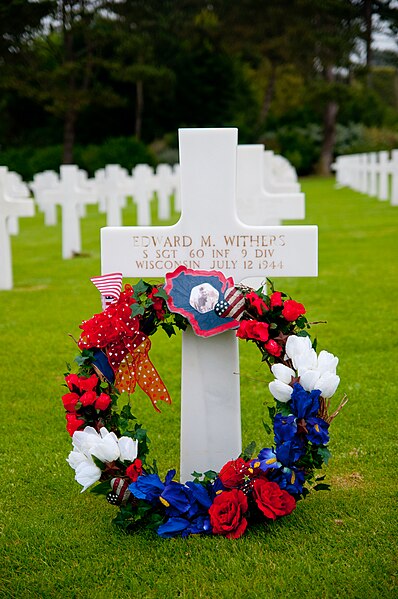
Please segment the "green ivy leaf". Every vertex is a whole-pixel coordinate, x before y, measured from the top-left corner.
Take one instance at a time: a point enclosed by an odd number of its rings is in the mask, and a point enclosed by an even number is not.
[[[108,480],[109,481],[104,481],[99,483],[95,486],[89,489],[91,493],[101,495],[107,495],[111,490],[110,481]]]
[[[327,447],[325,446],[321,446],[317,448],[317,453],[322,459],[325,464],[328,464],[329,460],[331,457],[331,453]]]
[[[212,481],[216,479],[217,477],[217,472],[212,470],[207,470],[209,471],[204,472],[204,476],[208,481]]]
[[[137,284],[133,286],[133,295],[134,299],[139,299],[139,296],[147,292],[147,290],[151,287],[141,279],[142,280],[139,280]]]
[[[166,333],[167,334],[169,338],[173,335],[175,335],[175,332],[173,324],[162,321],[160,325]]]
[[[143,315],[145,312],[145,310],[143,306],[138,303],[135,303],[131,305],[131,309],[132,317],[137,317],[135,316]]]
[[[160,287],[156,293],[155,294],[154,293],[155,297],[159,297],[167,301],[168,297],[168,296],[163,287]]]
[[[325,490],[330,491],[330,484],[320,483],[316,485],[312,488],[316,491]]]
[[[245,461],[249,461],[251,459],[256,447],[256,443],[253,441],[242,451],[241,456]]]
[[[96,466],[102,470],[102,471],[105,470],[106,466],[101,460],[100,460],[95,456],[93,455],[91,456]]]
[[[282,402],[276,401],[276,408],[277,412],[283,416],[287,416],[291,414],[291,411],[289,403],[291,402]]]
[[[305,330],[301,330],[296,333],[296,336],[301,337],[310,337],[309,333],[307,333],[309,332]]]
[[[262,423],[265,430],[267,434],[271,434],[272,432],[272,430],[268,423],[263,420],[262,419]]]

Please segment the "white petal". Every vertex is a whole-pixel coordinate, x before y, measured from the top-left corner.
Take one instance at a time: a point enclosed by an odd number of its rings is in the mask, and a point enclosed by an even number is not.
[[[287,340],[285,349],[286,353],[290,359],[294,360],[297,355],[309,350],[312,348],[311,339],[307,336],[303,337],[294,335],[290,335]]]
[[[133,461],[136,459],[138,451],[138,441],[131,438],[123,436],[118,441],[120,453],[120,459],[123,461]]]
[[[102,439],[103,438],[109,434],[110,434],[108,430],[107,431],[106,427],[101,427],[100,431],[100,435]]]
[[[278,380],[276,380],[269,383],[269,389],[274,398],[279,401],[285,403],[289,401],[291,397],[292,391],[293,393],[293,388],[286,384]]]
[[[83,486],[82,493],[89,487],[100,479],[101,474],[101,470],[91,461],[87,460],[79,465],[76,470],[75,479],[79,484]]]
[[[318,388],[317,386],[317,382],[320,376],[320,373],[316,370],[307,370],[307,371],[303,373],[300,377],[300,383],[303,388],[307,391],[311,391],[316,388]]]
[[[275,378],[287,384],[291,382],[291,377],[295,377],[295,372],[290,368],[285,365],[277,363],[278,364],[274,364],[271,368],[272,373],[274,374]]]
[[[314,349],[306,350],[306,351],[296,355],[293,363],[300,376],[307,370],[312,369],[310,370],[315,370],[317,365],[317,355]]]
[[[77,466],[82,463],[87,461],[87,458],[82,452],[73,450],[75,451],[71,451],[66,461],[67,461],[70,466],[75,470],[76,470]]]
[[[317,368],[320,372],[322,374],[326,372],[330,372],[336,375],[336,370],[338,363],[339,359],[331,353],[323,350],[319,354]]]
[[[120,452],[116,436],[113,434],[107,434],[106,436],[93,446],[90,450],[91,454],[95,456],[103,462],[112,462],[120,457]]]
[[[74,448],[88,456],[89,454],[89,449],[96,441],[100,440],[100,436],[97,432],[93,427],[87,426],[84,430],[80,431],[75,431],[73,435],[72,440]]]
[[[332,397],[335,392],[336,391],[340,381],[340,377],[337,375],[332,373],[326,372],[318,380],[316,388],[321,390],[321,396],[326,399]]]

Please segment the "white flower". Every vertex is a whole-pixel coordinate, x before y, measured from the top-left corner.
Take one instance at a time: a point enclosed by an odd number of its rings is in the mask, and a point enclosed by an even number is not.
[[[86,459],[77,466],[75,473],[75,479],[79,484],[83,486],[82,492],[99,480],[101,476],[101,469],[96,466],[92,460]]]
[[[308,392],[317,389],[321,391],[321,396],[325,399],[330,398],[335,392],[339,384],[340,380],[336,373],[336,369],[338,364],[338,358],[329,352],[323,350],[317,355],[308,336],[301,337],[301,336],[292,335],[287,338],[285,359],[290,359],[293,365],[294,369],[290,368],[282,364],[275,364],[270,368],[276,379],[269,384],[270,391],[276,400],[286,402],[290,400],[293,389],[289,384],[292,378],[299,378],[300,385]]]
[[[133,440],[132,438],[123,436],[118,441],[120,453],[120,459],[123,461],[128,461],[132,462],[136,459],[138,452],[138,440]]]
[[[101,440],[101,436],[92,426],[88,426],[82,431],[75,431],[72,438],[73,447],[78,451],[84,454],[85,456],[90,457],[91,453],[91,448],[95,446],[95,444]]]
[[[108,432],[106,428],[102,427],[100,431],[101,438],[96,441],[90,449],[90,453],[96,457],[100,460],[105,463],[114,461],[120,457],[120,451],[118,443],[118,439],[114,432]]]
[[[300,372],[305,372],[305,370],[316,368],[317,360],[316,352],[313,350],[310,338],[307,336],[303,337],[294,335],[288,337],[286,344],[286,354],[291,360],[295,369]]]
[[[67,461],[70,466],[75,470],[81,463],[85,462],[88,458],[81,452],[76,450],[72,450],[74,451],[71,451],[66,461]]]
[[[99,433],[92,427],[88,426],[82,431],[76,431],[72,436],[73,449],[70,453],[67,460],[69,464],[75,471],[75,478],[77,482],[83,486],[82,492],[101,478],[101,470],[94,462],[92,455],[104,463],[112,462],[118,459],[125,461],[134,461],[138,453],[138,441],[125,436],[118,439],[114,432],[110,432],[104,427],[101,428]]]
[[[302,336],[290,335],[287,340],[285,349],[286,353],[291,360],[294,361],[297,355],[309,350],[312,349],[311,339],[307,336],[303,337]]]
[[[285,403],[291,399],[291,395],[293,391],[293,388],[287,384],[277,379],[269,383],[269,389],[274,398],[279,401]]]
[[[315,370],[306,370],[300,377],[300,383],[303,388],[307,391],[311,391],[318,387],[317,384],[320,377],[320,375],[319,371]]]
[[[294,371],[290,368],[285,365],[279,363],[275,363],[271,368],[272,373],[274,374],[275,378],[287,384],[289,384],[291,380],[291,377],[295,377],[296,376]]]
[[[332,397],[336,390],[340,382],[340,377],[334,373],[328,372],[324,372],[318,380],[315,388],[321,390],[321,396],[326,399]]]
[[[321,375],[326,372],[329,372],[335,374],[339,359],[332,354],[324,350],[319,353],[317,365],[317,369]]]

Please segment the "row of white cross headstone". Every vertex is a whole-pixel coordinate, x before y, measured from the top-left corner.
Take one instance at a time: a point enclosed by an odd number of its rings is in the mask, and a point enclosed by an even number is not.
[[[156,172],[148,165],[136,165],[130,177],[127,171],[118,165],[109,165],[95,173],[95,177],[91,179],[74,165],[61,165],[59,177],[53,170],[37,174],[30,186],[39,209],[44,213],[45,225],[57,224],[57,205],[62,209],[62,258],[67,259],[82,252],[80,218],[84,216],[86,204],[98,204],[100,211],[107,212],[107,226],[122,226],[122,211],[128,196],[133,196],[137,207],[137,224],[141,226],[151,225],[151,213],[150,204],[155,192],[158,198],[158,219],[167,221],[171,217],[171,196],[174,195],[174,208],[177,213],[181,210],[179,177],[179,165],[171,166],[164,164],[157,167]],[[295,171],[285,159],[276,156],[261,145],[245,145],[237,147],[237,188],[238,216],[245,224],[280,224],[282,219],[304,219],[304,196],[300,191]],[[10,209],[9,205],[13,198],[19,200],[29,198],[29,190],[16,173],[10,173],[3,167],[7,184],[3,189],[7,196],[6,211]],[[10,234],[17,232],[18,219],[7,214],[7,227]],[[0,271],[0,289],[8,289],[13,285],[9,274],[2,276]],[[11,272],[10,250],[2,253],[7,256],[7,273]],[[253,286],[259,286],[261,281],[252,279]],[[2,244],[10,247],[9,239]]]
[[[392,150],[391,155],[386,151],[338,156],[335,161],[332,167],[336,174],[336,182],[338,186],[346,186],[368,195],[376,197],[380,200],[390,200],[392,205],[398,205],[398,150]]]
[[[237,283],[250,277],[317,276],[317,228],[313,226],[280,226],[275,221],[291,215],[288,210],[296,210],[296,215],[303,215],[303,200],[294,177],[284,183],[289,186],[280,193],[270,190],[261,175],[262,147],[237,150],[237,129],[232,129],[180,130],[180,186],[182,213],[179,221],[171,226],[105,227],[101,235],[101,251],[102,273],[120,271],[127,277],[162,277],[180,263],[198,270],[220,270]],[[219,469],[228,460],[237,457],[241,450],[240,396],[237,339],[232,331],[207,339],[196,337],[190,329],[183,333],[181,439],[181,480],[186,481],[195,470]],[[89,182],[73,180],[71,167],[62,167],[61,178],[65,186],[65,200],[61,203],[64,211],[91,201],[93,191]],[[0,238],[6,229],[6,221],[11,216],[31,213],[32,204],[18,203],[5,195],[5,185],[0,186],[0,225],[4,223]],[[254,224],[244,224],[237,216],[237,194],[244,199],[245,179],[248,187],[247,194],[255,200],[253,206],[260,211]],[[271,195],[281,206],[271,212]],[[251,161],[257,164],[258,168],[248,166]],[[263,226],[268,221],[274,224]]]

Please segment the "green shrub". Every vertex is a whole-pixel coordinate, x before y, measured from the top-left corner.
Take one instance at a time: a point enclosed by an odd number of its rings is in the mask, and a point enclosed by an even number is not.
[[[144,163],[155,165],[156,159],[153,153],[141,142],[132,137],[122,137],[118,138],[110,138],[100,145],[74,146],[74,163],[87,171],[91,175],[98,169],[108,164],[116,163],[129,170],[137,164]],[[35,147],[28,146],[0,151],[0,164],[6,166],[11,170],[18,172],[27,181],[32,180],[35,173],[50,169],[58,171],[62,160],[62,145],[53,145],[55,146]]]

